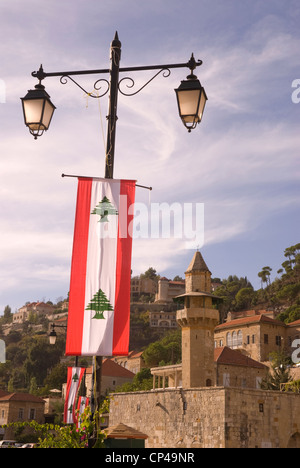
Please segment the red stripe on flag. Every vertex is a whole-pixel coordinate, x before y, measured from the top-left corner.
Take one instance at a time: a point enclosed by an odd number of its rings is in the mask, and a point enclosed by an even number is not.
[[[68,407],[68,402],[70,391],[72,380],[72,369],[73,368],[69,367],[67,373],[67,386],[65,402],[64,407],[64,420],[66,423],[67,419]]]
[[[91,195],[92,179],[85,179],[78,178],[78,186],[76,212],[73,247],[70,287],[68,321],[66,351],[66,355],[81,355],[82,337],[85,306],[86,269],[87,262],[88,240],[89,229],[90,211]]]
[[[132,232],[129,232],[129,224],[132,228],[133,214],[133,207],[135,196],[135,181],[122,180],[120,188],[121,203],[125,204],[120,210],[123,214],[123,218],[119,220],[117,251],[116,274],[116,281],[114,319],[113,348],[113,355],[127,355],[129,346],[130,307],[130,291],[131,269],[132,237]],[[132,206],[130,213],[128,208]]]

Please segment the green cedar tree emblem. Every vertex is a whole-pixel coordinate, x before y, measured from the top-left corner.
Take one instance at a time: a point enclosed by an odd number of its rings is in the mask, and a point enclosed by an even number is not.
[[[94,317],[91,318],[95,319],[105,319],[104,315],[103,314],[104,311],[113,311],[113,308],[105,294],[100,288],[99,291],[95,294],[93,298],[88,305],[86,309],[87,310],[92,310],[96,312]]]
[[[75,371],[75,373],[72,379],[75,383],[79,380],[77,373]]]
[[[97,222],[108,222],[108,215],[118,215],[118,212],[110,201],[105,195],[101,202],[98,203],[98,204],[94,209],[91,214],[95,214],[100,216],[100,220]]]

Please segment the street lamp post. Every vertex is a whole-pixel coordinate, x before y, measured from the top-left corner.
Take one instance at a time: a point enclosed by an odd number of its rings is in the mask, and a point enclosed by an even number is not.
[[[53,323],[51,325],[51,331],[49,334],[49,341],[50,345],[54,346],[56,343],[57,338],[57,334],[55,330],[55,328],[62,328],[66,330],[67,330],[67,326],[65,325],[60,325]],[[75,356],[75,367],[78,367],[78,356]]]
[[[38,79],[39,83],[34,90],[29,90],[26,96],[22,100],[24,118],[25,124],[36,140],[49,128],[55,107],[41,82],[48,77],[60,77],[61,84],[65,84],[70,80],[88,95],[93,98],[100,98],[110,92],[109,103],[105,165],[105,178],[113,178],[117,113],[118,92],[128,97],[136,95],[160,74],[167,78],[171,73],[171,69],[189,68],[191,73],[186,80],[181,82],[179,88],[175,90],[177,97],[178,108],[181,119],[189,132],[197,126],[201,121],[207,98],[206,92],[193,72],[199,66],[203,64],[201,60],[196,61],[193,54],[188,62],[175,64],[156,65],[120,68],[121,50],[121,43],[116,32],[114,39],[111,44],[111,65],[110,69],[102,69],[79,71],[55,72],[45,73],[41,64],[39,71],[32,72],[32,76]],[[119,73],[143,71],[157,71],[155,75],[138,90],[134,90],[135,83],[132,78],[126,77],[119,80]],[[73,77],[83,75],[96,75],[110,74],[110,81],[103,78],[98,79],[94,84],[94,92],[87,92]],[[126,81],[128,83],[125,90],[121,87]]]
[[[70,80],[91,98],[101,98],[109,92],[109,103],[105,166],[105,178],[113,178],[117,113],[118,92],[126,96],[134,96],[141,91],[161,73],[165,78],[171,75],[171,69],[188,68],[191,72],[185,81],[184,80],[176,91],[179,114],[186,128],[191,132],[201,121],[207,97],[204,89],[193,72],[199,66],[203,64],[201,60],[196,61],[193,54],[188,62],[173,64],[144,66],[120,68],[121,52],[121,44],[117,31],[111,44],[110,55],[111,65],[110,69],[102,69],[79,71],[56,72],[46,73],[41,65],[38,71],[32,72],[32,76],[38,79],[39,83],[34,90],[29,90],[25,98],[21,97],[25,124],[36,140],[49,128],[55,107],[41,82],[47,77],[60,77],[60,83],[65,84]],[[138,71],[155,71],[154,75],[140,88],[135,90],[135,81],[129,77],[119,79],[119,74]],[[110,75],[110,82],[104,78],[98,79],[94,84],[94,92],[87,92],[72,76],[91,75]],[[98,356],[96,360],[97,366],[97,374],[101,376],[102,362],[102,357]],[[101,377],[97,379],[97,393],[100,400],[101,386]],[[53,327],[52,334],[52,341],[56,334]],[[121,87],[127,81],[125,90]]]

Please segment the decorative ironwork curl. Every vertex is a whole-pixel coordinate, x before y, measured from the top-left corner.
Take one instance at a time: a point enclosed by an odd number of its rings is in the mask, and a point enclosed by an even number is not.
[[[97,80],[94,84],[94,90],[97,91],[97,94],[92,93],[94,92],[89,92],[86,90],[70,76],[68,75],[62,75],[60,79],[61,84],[65,84],[70,80],[86,94],[90,97],[95,98],[100,98],[104,96],[108,93],[110,86],[108,80],[102,78],[102,79]],[[101,82],[105,82],[107,87],[103,93],[99,94],[98,91],[100,91],[102,87],[98,85]]]
[[[130,82],[131,83],[126,85],[127,89],[132,89],[135,85],[135,81],[130,77],[125,77],[119,81],[118,88],[120,93],[124,95],[125,96],[133,96],[137,94],[141,91],[151,82],[160,74],[162,73],[163,77],[169,77],[171,73],[170,69],[166,68],[163,68],[160,70],[149,80],[141,87],[137,90],[133,92],[128,92],[122,91],[121,87],[122,83],[126,80]]]

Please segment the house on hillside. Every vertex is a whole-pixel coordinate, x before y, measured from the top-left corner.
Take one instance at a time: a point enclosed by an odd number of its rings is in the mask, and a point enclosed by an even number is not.
[[[161,303],[165,303],[172,302],[174,298],[185,292],[185,282],[183,281],[172,281],[166,278],[167,277],[163,277],[159,279],[158,284],[158,291],[155,297],[155,302]]]
[[[126,356],[117,356],[112,359],[119,365],[123,367],[133,373],[136,374],[146,367],[143,357],[143,352],[130,351],[128,355]]]
[[[29,317],[33,314],[37,316],[40,316],[52,314],[55,309],[52,305],[44,303],[45,302],[32,302],[34,303],[29,303],[20,308],[17,312],[13,314],[13,323],[23,323],[29,320]]]
[[[270,354],[274,352],[284,351],[286,354],[291,355],[293,351],[293,341],[300,338],[300,320],[287,324],[272,318],[268,315],[262,313],[258,315],[249,314],[248,317],[245,311],[244,317],[231,320],[217,326],[214,332],[215,347],[219,347],[226,346],[232,349],[236,349],[255,360],[262,362],[269,361]]]

